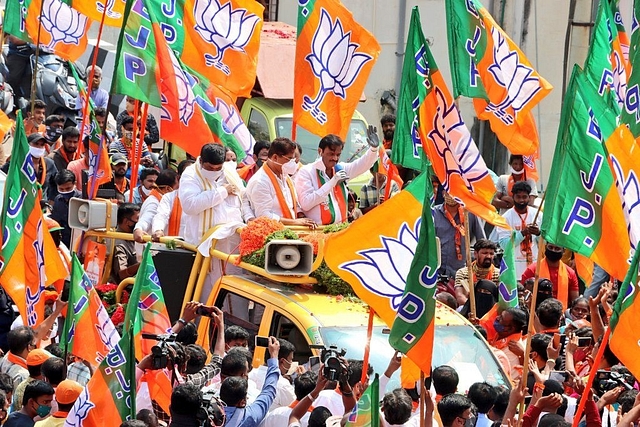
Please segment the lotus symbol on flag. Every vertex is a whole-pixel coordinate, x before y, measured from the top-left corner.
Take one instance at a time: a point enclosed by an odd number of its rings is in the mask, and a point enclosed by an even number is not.
[[[243,161],[246,164],[253,164],[254,162],[252,155],[255,142],[254,138],[249,131],[247,127],[239,114],[237,109],[233,105],[229,105],[222,99],[218,97],[215,97],[215,106],[223,119],[223,123],[230,132],[236,137],[237,141],[241,144],[244,151],[247,155]]]
[[[96,9],[100,14],[104,13],[105,7],[106,9],[106,14],[109,18],[118,19],[122,17],[120,13],[112,11],[115,4],[116,0],[106,0],[105,4],[101,2],[100,1],[96,2]]]
[[[195,97],[188,79],[183,70],[177,62],[176,58],[172,51],[169,48],[175,76],[175,80],[177,88],[178,102],[179,119],[185,126],[189,124],[190,119],[193,117],[195,110],[194,106],[195,102]]]
[[[458,175],[470,192],[474,192],[473,183],[482,179],[488,174],[486,166],[455,104],[447,105],[447,100],[439,87],[435,87],[435,95],[437,99],[437,112],[434,117],[433,130],[427,135],[433,142],[439,156],[444,161],[446,177],[442,185],[446,191],[450,193],[450,176]],[[459,203],[463,204],[462,200],[455,198]]]
[[[52,50],[56,43],[61,42],[65,44],[71,44],[78,45],[83,34],[86,26],[87,17],[81,14],[66,4],[59,0],[43,0],[41,23],[45,30],[51,35],[51,39],[46,47]]]
[[[257,15],[248,13],[247,9],[242,8],[232,9],[230,0],[223,7],[218,0],[195,0],[194,15],[196,22],[195,31],[201,36],[203,40],[214,45],[218,51],[213,55],[208,53],[204,54],[205,61],[208,66],[212,65],[227,75],[230,75],[230,67],[223,62],[225,51],[229,49],[241,52],[245,52],[244,48],[249,42],[260,19]]]
[[[376,295],[389,298],[389,303],[393,310],[397,310],[401,302],[412,261],[416,250],[421,222],[421,218],[417,218],[412,230],[406,222],[400,226],[397,238],[386,236],[380,236],[382,247],[358,251],[357,254],[367,259],[342,263],[339,268],[349,272],[356,276],[362,285]]]
[[[496,82],[507,90],[507,96],[498,104],[491,103],[485,108],[501,120],[507,125],[512,125],[516,119],[506,109],[512,108],[516,116],[529,102],[541,88],[538,77],[533,75],[534,71],[532,68],[520,62],[519,52],[516,50],[511,50],[508,42],[498,29],[492,28],[491,32],[495,48],[493,54],[494,63],[488,67]]]
[[[90,396],[87,388],[85,388],[78,398],[74,404],[73,409],[70,413],[67,419],[66,424],[67,425],[79,426],[83,425],[83,421],[88,417],[89,413],[92,409],[96,407],[94,403],[90,401]]]
[[[365,63],[373,59],[371,55],[364,53],[355,53],[360,44],[351,43],[351,32],[344,33],[343,25],[337,17],[334,24],[324,7],[321,11],[320,23],[314,34],[312,44],[312,53],[304,58],[311,64],[312,72],[320,80],[321,86],[317,94],[313,99],[307,95],[303,96],[302,108],[310,113],[319,124],[324,125],[327,121],[327,115],[320,108],[326,94],[331,91],[338,97],[346,100],[346,91],[354,82]]]

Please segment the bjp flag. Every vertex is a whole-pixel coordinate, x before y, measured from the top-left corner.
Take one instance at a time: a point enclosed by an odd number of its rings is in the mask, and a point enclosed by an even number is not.
[[[125,8],[126,0],[95,0],[91,1],[83,0],[71,0],[71,6],[76,10],[94,21],[101,22],[104,14],[104,21],[105,25],[121,28],[122,27]]]
[[[299,2],[295,67],[293,111],[293,136],[295,140],[296,126],[299,125],[315,135],[322,136],[334,134],[346,139],[353,113],[362,94],[370,72],[380,52],[380,46],[374,37],[354,20],[352,14],[337,0],[317,0],[306,2]]]

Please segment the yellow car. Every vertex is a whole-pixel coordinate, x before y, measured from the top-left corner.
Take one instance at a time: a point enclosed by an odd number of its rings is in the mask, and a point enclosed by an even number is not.
[[[293,359],[304,365],[310,356],[320,355],[321,350],[309,346],[333,346],[346,349],[346,358],[363,359],[369,309],[358,300],[341,299],[316,293],[307,286],[291,286],[275,283],[257,276],[251,279],[237,276],[225,276],[209,297],[208,304],[221,307],[225,315],[225,326],[238,325],[248,330],[251,336],[248,344],[253,348],[254,336],[272,336],[287,339],[297,348]],[[459,390],[467,390],[470,385],[478,381],[487,381],[492,384],[510,386],[509,381],[485,340],[478,334],[470,323],[456,312],[437,302],[435,340],[433,358],[433,367],[445,364],[452,366],[458,371],[460,378]],[[382,374],[394,352],[388,341],[386,325],[376,316],[371,347],[370,362],[376,372]],[[201,317],[198,333],[198,343],[207,349],[215,332],[209,318]],[[257,367],[264,363],[264,349],[259,348],[254,353],[253,366]],[[396,374],[388,386],[389,390],[399,387],[399,378]]]

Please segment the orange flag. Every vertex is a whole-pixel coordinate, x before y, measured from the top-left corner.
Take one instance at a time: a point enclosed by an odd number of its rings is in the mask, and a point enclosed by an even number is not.
[[[349,129],[353,113],[362,94],[370,72],[380,52],[380,47],[374,36],[357,23],[350,12],[337,0],[317,0],[313,2],[300,2],[298,9],[298,37],[296,49],[293,110],[293,136],[295,140],[296,124],[316,135],[323,136],[334,133],[344,139]]]
[[[392,181],[398,185],[398,189],[401,190],[404,182],[400,177],[397,167],[393,164],[385,149],[381,146],[379,149],[378,172],[387,176],[387,184],[385,188],[385,194],[384,196],[385,200],[389,200],[392,185],[391,184]]]
[[[126,2],[121,0],[96,0],[92,1],[82,0],[72,0],[71,6],[90,19],[99,22],[101,22],[106,7],[106,13],[104,21],[105,25],[121,28],[122,26]]]

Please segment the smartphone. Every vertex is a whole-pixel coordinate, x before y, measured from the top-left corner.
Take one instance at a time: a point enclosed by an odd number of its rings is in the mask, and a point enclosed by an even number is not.
[[[268,347],[269,343],[269,337],[255,336],[255,346],[258,347]]]
[[[424,386],[426,390],[429,390],[431,387],[432,382],[432,378],[430,377],[428,377],[424,379]]]
[[[320,356],[313,356],[309,358],[309,370],[317,373],[319,371],[320,365]]]
[[[549,379],[557,381],[561,383],[567,382],[569,377],[569,373],[565,371],[551,371],[550,374]]]
[[[591,345],[592,341],[593,340],[589,337],[579,337],[578,340],[578,347],[587,347]]]
[[[213,311],[213,307],[202,305],[203,306],[199,306],[196,310],[196,314],[210,317],[214,310]]]

